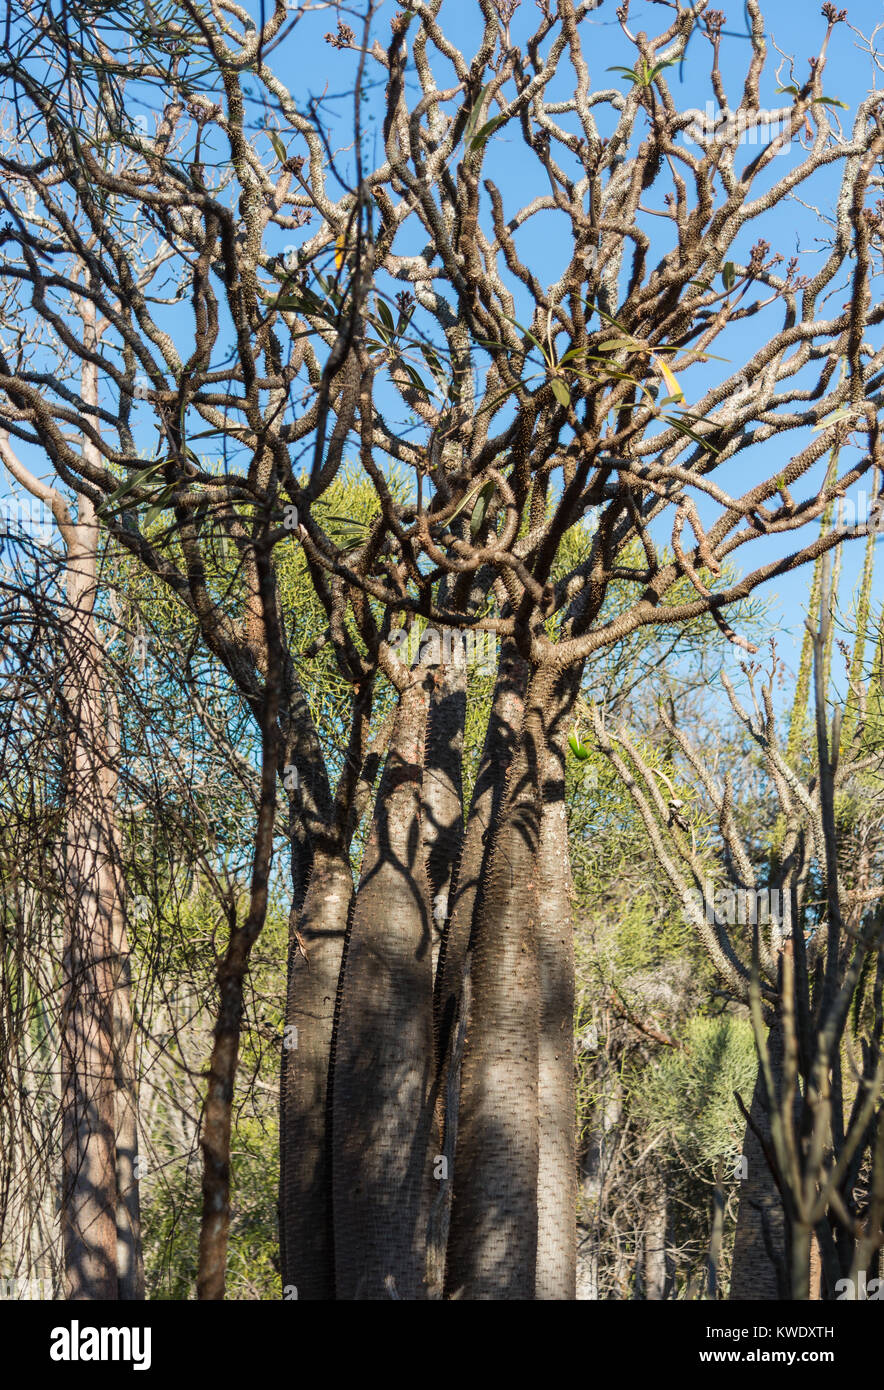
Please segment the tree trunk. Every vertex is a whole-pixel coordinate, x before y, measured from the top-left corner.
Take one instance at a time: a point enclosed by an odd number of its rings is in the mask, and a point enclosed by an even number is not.
[[[284,1296],[310,1300],[331,1300],[335,1297],[332,1229],[329,1078],[335,1008],[345,938],[353,893],[353,880],[348,855],[317,848],[302,909],[293,913],[281,1081],[280,1137],[281,1141],[280,1206],[280,1240]]]
[[[68,546],[68,606],[65,629],[68,716],[71,727],[66,792],[65,918],[62,1050],[62,1192],[61,1207],[67,1299],[117,1299],[115,1107],[114,970],[114,901],[109,874],[113,861],[111,811],[104,798],[102,763],[106,763],[106,742],[101,699],[101,668],[93,615],[95,592],[95,524],[88,503],[82,498],[76,544]]]
[[[524,699],[530,673],[528,666],[510,640],[502,644],[498,673],[460,860],[453,884],[454,896],[439,958],[435,984],[436,1011],[439,1030],[440,1048],[444,1052],[461,989],[466,955],[481,898],[481,889],[490,858],[501,809],[508,770],[516,748],[524,710]]]
[[[730,1300],[771,1301],[787,1298],[785,1222],[781,1197],[760,1142],[751,1124],[746,1125],[742,1154],[746,1162],[746,1175],[742,1180],[734,1246],[730,1292]],[[759,1067],[749,1115],[767,1143],[771,1144],[770,1112],[763,1070]],[[768,1042],[771,1069],[776,1090],[780,1092],[783,1082],[784,1044],[781,1026],[777,1023],[770,1031]]]
[[[538,1241],[537,1183],[540,1146],[538,1102],[539,1044],[541,1007],[538,950],[539,919],[539,853],[542,812],[541,780],[544,755],[544,711],[551,681],[542,671],[531,682],[516,754],[509,769],[504,802],[486,874],[471,953],[472,999],[463,1065],[449,1253],[449,1286],[452,1293],[470,1299],[531,1299],[535,1296]]]
[[[666,1241],[668,1218],[668,1207],[666,1189],[661,1177],[656,1175],[650,1193],[644,1236],[644,1272],[645,1298],[649,1301],[665,1301],[667,1276],[666,1263]]]
[[[540,1028],[538,1065],[539,1149],[536,1298],[546,1300],[574,1300],[576,1296],[577,1233],[576,1228],[577,1187],[576,1108],[573,1035],[575,979],[574,942],[572,923],[572,887],[564,781],[564,758],[559,750],[549,751],[544,785],[539,872],[538,954],[540,985]]]
[[[129,1301],[144,1300],[145,1286],[141,1234],[138,1141],[138,1101],[137,1097],[135,1035],[131,1004],[131,965],[124,913],[119,911],[115,914],[117,970],[115,993],[115,1100],[117,1207],[117,1270],[119,1299]]]
[[[423,671],[400,697],[356,898],[343,972],[341,1004],[334,1045],[332,1129],[336,1293],[339,1299],[426,1298],[427,1229],[433,1185],[433,1106],[434,1056],[431,904],[421,825],[423,767],[429,697]]]

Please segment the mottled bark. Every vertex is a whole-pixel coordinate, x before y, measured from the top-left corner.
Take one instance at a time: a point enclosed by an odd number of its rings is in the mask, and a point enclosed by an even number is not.
[[[666,1241],[668,1218],[668,1206],[666,1190],[661,1175],[656,1175],[649,1194],[644,1234],[644,1255],[643,1278],[646,1301],[663,1301],[666,1296],[667,1273],[666,1266]]]
[[[426,1237],[433,1182],[433,1103],[434,1056],[431,905],[421,827],[423,768],[429,695],[421,672],[400,698],[355,902],[343,973],[341,1003],[335,1038],[332,1115],[333,1193],[336,1292],[338,1299],[426,1298]]]
[[[68,536],[65,631],[67,721],[70,729],[65,792],[66,840],[64,890],[65,918],[63,972],[62,1083],[62,1174],[61,1211],[67,1299],[117,1299],[115,1112],[114,970],[113,809],[106,799],[106,743],[101,685],[101,651],[94,625],[96,526],[90,504],[81,498],[78,523]]]
[[[531,683],[517,749],[508,776],[504,802],[486,875],[471,954],[472,998],[463,1065],[448,1265],[450,1292],[472,1299],[532,1299],[535,1295],[538,1227],[537,1192],[539,1153],[538,1074],[541,1003],[538,954],[539,902],[538,860],[542,810],[541,780],[544,754],[544,710],[549,694],[549,676],[538,672]]]
[[[746,1161],[746,1175],[742,1180],[732,1263],[730,1300],[773,1301],[787,1297],[785,1224],[781,1197],[754,1125],[767,1143],[771,1145],[770,1109],[763,1072],[759,1067],[743,1144],[743,1156]],[[781,1024],[777,1023],[770,1031],[768,1045],[775,1088],[781,1090],[783,1078],[784,1046]]]
[[[353,894],[353,879],[347,855],[316,850],[303,908],[293,916],[282,1069],[280,1130],[281,1134],[280,1222],[283,1289],[296,1289],[298,1299],[325,1300],[334,1299],[333,1236],[331,1222],[331,1168],[328,1090],[334,1016],[348,918]]]
[[[114,1002],[115,1048],[115,1110],[117,1206],[116,1210],[118,1298],[122,1300],[137,1301],[145,1298],[145,1285],[141,1233],[139,1178],[138,1109],[135,1033],[131,1004],[131,964],[124,914],[120,910],[115,917],[117,970]]]
[[[502,644],[497,678],[479,767],[471,801],[461,857],[455,876],[449,922],[444,935],[435,984],[436,1007],[440,1033],[440,1045],[445,1049],[463,977],[465,959],[493,843],[493,835],[500,813],[508,770],[517,745],[530,669],[510,640]]]
[[[577,1193],[576,1113],[573,1035],[575,972],[572,914],[572,885],[564,788],[564,758],[559,750],[547,755],[547,774],[544,780],[539,869],[538,955],[540,990],[540,1024],[538,1069],[539,1166],[537,1191],[538,1219],[536,1298],[548,1300],[572,1300],[576,1298],[576,1215]]]

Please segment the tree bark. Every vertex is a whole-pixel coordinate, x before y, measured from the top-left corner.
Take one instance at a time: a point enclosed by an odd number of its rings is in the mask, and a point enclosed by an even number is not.
[[[746,1176],[741,1183],[729,1296],[731,1300],[772,1301],[787,1298],[785,1223],[781,1197],[753,1124],[758,1128],[766,1143],[771,1144],[770,1110],[763,1070],[759,1068],[750,1110],[751,1123],[746,1126],[742,1154],[746,1161]],[[781,1090],[783,1080],[784,1044],[781,1025],[777,1023],[770,1031],[768,1042],[771,1069],[776,1089]]]
[[[463,979],[465,959],[481,899],[481,889],[490,858],[501,809],[508,770],[516,749],[524,711],[524,700],[530,673],[528,665],[508,639],[502,645],[497,678],[477,777],[473,792],[460,861],[453,882],[453,901],[439,957],[435,985],[436,1010],[441,1049],[444,1054]]]
[[[665,1301],[667,1276],[666,1265],[666,1239],[668,1219],[668,1207],[666,1190],[661,1175],[656,1175],[651,1189],[644,1235],[644,1272],[645,1298],[649,1301]]]
[[[335,1009],[346,933],[353,892],[353,878],[347,854],[317,848],[302,909],[293,916],[281,1083],[280,1243],[284,1291],[296,1290],[297,1299],[328,1300],[335,1298],[332,1222],[329,1079]]]
[[[117,1299],[115,1105],[114,966],[112,809],[105,799],[106,741],[102,705],[100,648],[94,622],[97,528],[90,504],[81,497],[78,521],[68,539],[65,637],[67,713],[71,728],[67,764],[62,1056],[62,1185],[61,1208],[67,1299]]]
[[[536,1298],[546,1300],[574,1300],[576,1296],[577,1233],[576,1228],[577,1187],[576,1108],[573,1035],[575,979],[574,942],[572,922],[572,884],[565,799],[564,758],[559,748],[548,751],[542,814],[539,871],[538,953],[540,992],[540,1024],[538,1073],[539,1145]]]
[[[538,1241],[537,1181],[540,1149],[538,1100],[539,1042],[541,1008],[538,951],[539,917],[539,853],[542,812],[541,780],[544,754],[544,712],[551,684],[550,673],[538,672],[530,684],[518,747],[508,773],[504,802],[485,879],[471,954],[472,1000],[463,1062],[459,1128],[455,1156],[448,1281],[452,1294],[472,1299],[531,1299],[535,1296]]]
[[[342,978],[341,1004],[334,1042],[332,1128],[336,1298],[342,1299],[426,1298],[427,1228],[433,1184],[433,1107],[434,1055],[431,903],[421,825],[423,767],[429,697],[422,671],[401,694],[354,907]]]
[[[145,1282],[142,1250],[139,1181],[138,1107],[135,1035],[131,1004],[131,965],[124,913],[118,910],[115,921],[117,969],[115,992],[115,1102],[117,1211],[117,1271],[119,1300],[142,1301],[145,1296]]]

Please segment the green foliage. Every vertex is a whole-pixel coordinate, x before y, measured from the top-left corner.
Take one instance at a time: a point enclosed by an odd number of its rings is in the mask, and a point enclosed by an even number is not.
[[[637,1076],[633,1090],[633,1111],[646,1120],[651,1133],[662,1133],[687,1161],[709,1169],[720,1156],[731,1162],[740,1154],[745,1123],[736,1105],[733,1092],[739,1092],[748,1106],[756,1078],[757,1062],[752,1026],[747,1019],[725,1014],[716,1018],[698,1016],[687,1021],[681,1034],[681,1047],[663,1050],[656,1067]]]
[[[278,1128],[271,1115],[261,1119],[239,1119],[232,1134],[231,1149],[233,1179],[226,1297],[235,1300],[280,1300],[282,1290],[277,1264]],[[160,1182],[143,1181],[142,1223],[145,1234],[145,1268],[148,1299],[158,1300],[193,1299],[197,1275],[201,1200],[201,1166],[198,1155],[169,1156]]]

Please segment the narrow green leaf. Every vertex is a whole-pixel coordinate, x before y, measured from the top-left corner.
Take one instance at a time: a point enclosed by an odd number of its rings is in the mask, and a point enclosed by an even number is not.
[[[665,416],[663,420],[679,433],[689,438],[700,447],[716,456],[720,451],[709,443],[677,417],[673,416]]]
[[[853,410],[848,407],[841,407],[822,420],[817,426],[813,427],[813,432],[817,432],[826,429],[842,420],[851,418],[853,414]]]
[[[378,296],[377,299],[377,306],[378,312],[385,326],[391,335],[395,335],[395,327],[393,318],[390,309],[384,300]]]
[[[127,496],[137,487],[144,485],[165,463],[166,459],[159,459],[130,477],[106,499],[97,509],[98,514],[106,513],[109,509],[117,507],[121,499]]]
[[[412,384],[426,396],[429,397],[430,392],[426,384],[415,369],[409,363],[403,362],[402,365]]]
[[[480,489],[480,485],[478,485],[466,494],[449,518],[448,526],[456,517],[469,503],[476,495]]]
[[[477,150],[483,146],[494,131],[504,124],[507,119],[506,114],[502,113],[485,123],[475,136],[471,140],[469,144],[469,149],[473,151]]]
[[[494,79],[485,85],[480,92],[467,120],[464,132],[465,145],[469,146],[476,132],[484,105],[493,83]]]
[[[616,350],[624,348],[629,349],[638,349],[640,346],[635,339],[628,337],[619,337],[606,340],[599,345],[600,349],[604,351]]]
[[[522,325],[516,320],[508,315],[503,315],[521,331],[524,336],[528,337],[531,341],[540,351],[546,361],[546,351],[544,347],[533,334],[533,333]]]
[[[471,538],[475,539],[483,526],[489,502],[495,488],[495,481],[492,479],[487,482],[481,490],[474,506],[470,521],[470,530]]]
[[[169,485],[161,491],[155,502],[148,510],[145,515],[144,526],[149,526],[168,508],[174,489],[174,485]]]
[[[635,71],[624,66],[617,65],[606,68],[606,71],[619,72],[635,84],[640,82],[639,76]]]
[[[442,388],[447,388],[448,382],[441,361],[433,350],[428,345],[421,343],[419,347],[423,357],[437,382]]]

